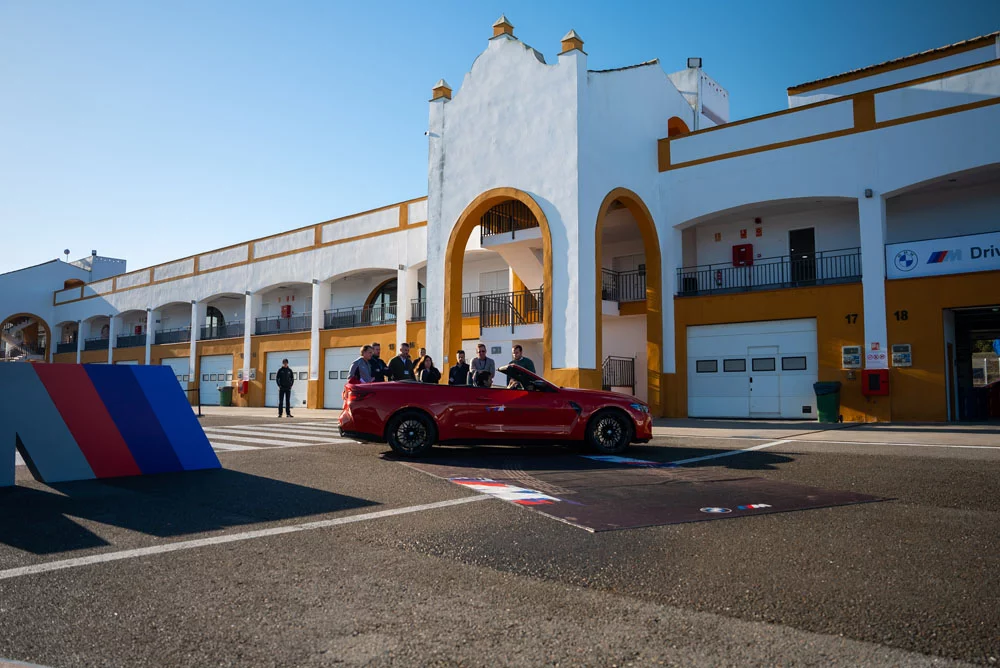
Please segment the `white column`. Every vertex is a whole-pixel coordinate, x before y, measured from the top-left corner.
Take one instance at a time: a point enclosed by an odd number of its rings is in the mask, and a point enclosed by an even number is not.
[[[155,312],[151,309],[147,307],[146,329],[145,352],[145,359],[144,364],[149,365],[151,364],[151,347],[154,338]]]
[[[407,325],[411,312],[411,305],[418,293],[418,270],[414,268],[407,268],[401,264],[397,272],[397,294],[396,317],[396,345],[408,340]],[[424,346],[430,349],[428,340]]]
[[[200,337],[200,329],[204,319],[199,317],[199,305],[197,301],[191,299],[191,325],[189,355],[189,377],[197,380],[195,375],[197,352],[197,342]]]
[[[331,283],[312,279],[312,303],[310,350],[310,356],[309,377],[312,382],[320,380],[319,372],[320,366],[320,357],[322,352],[320,338],[320,332],[324,324],[324,311],[330,306],[331,290]]]
[[[117,326],[116,325],[119,318],[112,313],[109,317],[109,329],[108,352],[108,356],[107,363],[110,365],[114,363],[113,354],[115,346]]]
[[[76,363],[80,364],[83,350],[84,332],[83,321],[77,321],[77,342]]]
[[[660,242],[662,262],[661,270],[662,292],[662,332],[663,344],[662,348],[664,373],[676,373],[675,311],[674,306],[674,300],[678,289],[677,280],[677,270],[682,266],[683,258],[683,234],[682,230],[671,227],[666,232]]]
[[[246,295],[244,319],[243,373],[244,379],[249,380],[252,363],[251,354],[251,339],[255,329],[254,317],[259,310],[261,304],[260,297],[246,290]]]
[[[862,196],[858,201],[860,230],[863,300],[866,368],[888,368],[888,352],[885,291],[885,257],[886,213],[885,201],[877,192],[871,197]]]

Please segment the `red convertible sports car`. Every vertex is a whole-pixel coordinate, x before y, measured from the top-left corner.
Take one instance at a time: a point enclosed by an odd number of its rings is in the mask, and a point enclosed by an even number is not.
[[[601,391],[561,388],[516,365],[500,368],[512,382],[514,388],[439,385],[405,381],[360,384],[348,383],[344,390],[344,408],[339,420],[341,436],[386,443],[399,455],[418,456],[427,452],[435,443],[480,444],[584,443],[602,454],[620,453],[632,443],[646,443],[652,438],[652,424],[648,405],[631,396]]]

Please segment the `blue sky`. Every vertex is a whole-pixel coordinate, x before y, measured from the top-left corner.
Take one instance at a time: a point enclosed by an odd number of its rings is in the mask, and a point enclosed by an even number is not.
[[[0,272],[56,258],[68,247],[74,260],[91,252],[126,258],[133,269],[426,194],[426,122],[430,87],[442,76],[456,87],[491,34],[491,23],[505,11],[518,37],[554,60],[561,36],[573,27],[584,39],[590,69],[618,67],[658,57],[667,72],[683,69],[688,56],[702,56],[706,71],[730,91],[732,120],[786,108],[785,87],[999,30],[1000,4],[997,0],[925,1],[718,1],[709,5],[686,2],[384,2],[184,0],[106,1],[0,0],[0,226],[3,236]]]

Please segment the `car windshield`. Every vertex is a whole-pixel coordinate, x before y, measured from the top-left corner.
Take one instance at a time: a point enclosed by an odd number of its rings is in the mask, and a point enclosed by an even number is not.
[[[522,367],[515,364],[511,364],[500,368],[498,371],[506,375],[509,382],[519,384],[523,389],[531,391],[537,391],[540,389],[537,384],[542,383],[548,389],[557,389],[555,385]]]

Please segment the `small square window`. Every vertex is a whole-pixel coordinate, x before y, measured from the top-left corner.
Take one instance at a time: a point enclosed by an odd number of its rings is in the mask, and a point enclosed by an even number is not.
[[[210,374],[209,380],[212,381],[218,381],[218,375],[216,374]]]
[[[754,358],[752,361],[752,370],[756,372],[775,371],[776,367],[775,358]]]
[[[349,370],[341,370],[340,373],[340,379],[345,380],[349,379]]]
[[[746,372],[746,359],[728,359],[723,361],[723,368],[724,372]]]
[[[202,381],[204,382],[208,382],[209,380],[209,375],[207,374],[202,374]]]
[[[273,380],[272,381],[276,380],[276,372],[273,372],[269,374],[269,380]]]
[[[332,371],[328,372],[328,379],[332,380],[336,380],[338,377],[338,372],[336,371]]]
[[[807,370],[807,361],[805,356],[798,356],[796,357],[782,357],[782,370],[788,371],[797,370]]]
[[[698,360],[696,363],[696,373],[716,373],[718,370],[718,360]]]
[[[234,380],[233,379],[233,375],[232,372],[228,372],[227,371],[225,380],[230,381]]]
[[[308,376],[308,372],[299,372],[298,375],[298,380],[307,380]]]

